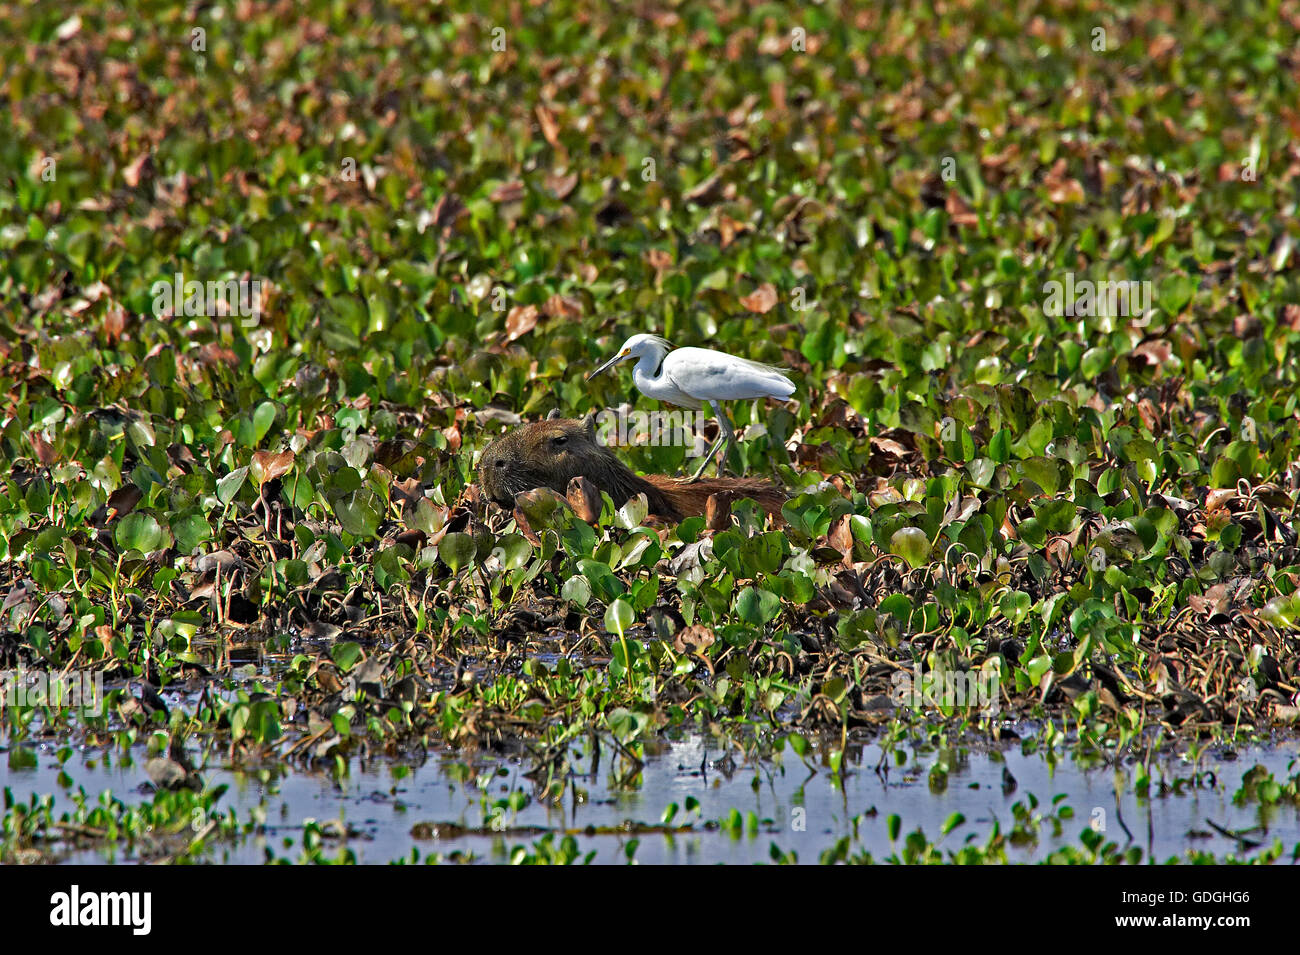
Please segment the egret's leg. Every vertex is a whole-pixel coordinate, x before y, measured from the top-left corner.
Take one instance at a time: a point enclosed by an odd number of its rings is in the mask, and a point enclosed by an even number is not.
[[[722,437],[726,445],[721,454],[718,461],[718,478],[723,475],[729,453],[734,442],[734,429],[720,404],[714,400],[709,402],[716,413],[722,433]]]
[[[708,402],[717,414],[719,425],[719,437],[714,443],[693,475],[689,478],[688,483],[694,483],[700,480],[704,472],[723,446],[729,442],[731,433],[730,424],[725,418],[718,403],[714,401]],[[723,456],[725,461],[725,451]]]
[[[718,438],[704,457],[700,465],[687,483],[693,483],[698,481],[719,450],[725,440],[725,434],[720,433]]]

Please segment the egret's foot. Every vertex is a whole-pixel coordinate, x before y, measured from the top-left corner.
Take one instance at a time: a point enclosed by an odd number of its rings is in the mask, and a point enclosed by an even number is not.
[[[691,477],[687,479],[685,483],[692,484],[697,483],[702,477],[704,472],[711,462],[711,456],[705,458],[705,459]]]

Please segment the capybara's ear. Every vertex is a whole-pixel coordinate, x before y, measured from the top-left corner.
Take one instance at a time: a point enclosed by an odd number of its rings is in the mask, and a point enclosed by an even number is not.
[[[594,444],[596,440],[596,428],[595,413],[589,412],[582,420],[582,424],[588,436]]]
[[[560,418],[561,414],[560,410],[557,408],[549,412],[545,420],[552,420]]]

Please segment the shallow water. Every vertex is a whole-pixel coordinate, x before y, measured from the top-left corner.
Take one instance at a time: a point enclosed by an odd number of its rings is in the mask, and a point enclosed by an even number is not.
[[[1109,767],[1087,768],[1063,756],[1053,767],[1040,751],[1026,756],[1020,748],[894,749],[907,755],[905,766],[876,771],[884,754],[874,743],[850,750],[842,782],[821,766],[815,773],[787,750],[779,762],[745,766],[740,755],[709,747],[712,737],[688,735],[649,757],[635,787],[619,788],[606,759],[596,775],[572,779],[586,798],[575,806],[569,790],[562,809],[533,801],[515,814],[494,817],[510,831],[459,834],[452,838],[417,838],[412,831],[421,822],[488,828],[484,807],[514,791],[535,792],[522,761],[505,758],[474,760],[476,774],[497,772],[486,789],[454,780],[452,758],[432,757],[397,780],[391,765],[358,767],[338,786],[329,775],[288,770],[264,783],[255,774],[208,766],[201,772],[207,785],[230,784],[217,809],[236,810],[241,821],[259,805],[266,811],[267,830],[233,845],[215,845],[200,858],[210,862],[261,863],[271,851],[277,858],[298,859],[303,821],[343,820],[352,835],[326,842],[327,856],[346,845],[362,863],[381,863],[460,850],[484,861],[506,861],[515,846],[530,847],[542,834],[525,827],[567,830],[620,826],[627,821],[656,826],[671,802],[680,806],[674,825],[693,824],[694,832],[576,832],[580,852],[595,851],[598,862],[626,862],[625,845],[638,839],[634,860],[643,863],[744,863],[768,861],[772,844],[810,863],[843,836],[853,836],[851,852],[868,851],[879,862],[896,851],[888,836],[887,816],[899,814],[904,835],[918,827],[943,850],[956,850],[967,840],[983,845],[996,820],[1005,835],[1013,828],[1013,804],[1038,798],[1036,813],[1048,818],[1035,841],[1007,848],[1011,861],[1034,861],[1065,845],[1078,846],[1087,826],[1102,826],[1106,840],[1141,847],[1159,861],[1194,850],[1243,856],[1243,848],[1209,824],[1231,831],[1252,830],[1248,838],[1267,846],[1280,837],[1288,857],[1300,838],[1300,811],[1288,805],[1264,810],[1257,804],[1235,805],[1232,798],[1250,766],[1261,763],[1281,781],[1300,770],[1300,742],[1288,739],[1271,747],[1203,753],[1198,766],[1173,754],[1153,760],[1151,799],[1133,794],[1133,764],[1122,771],[1124,795],[1116,802],[1116,771]],[[61,769],[93,797],[107,788],[130,805],[152,798],[142,758],[127,766],[88,752],[73,756],[62,768],[46,746],[35,769],[0,769],[0,783],[23,802],[33,793],[56,793],[56,814],[72,806],[57,778]],[[128,846],[70,852],[62,861],[83,863],[134,862]],[[1203,772],[1200,788],[1185,783],[1180,794],[1155,795],[1162,777],[1170,786]],[[733,810],[758,824],[706,829],[703,823],[730,818]],[[951,765],[945,786],[931,787],[930,769],[942,758]],[[958,811],[966,823],[940,841],[943,822]],[[1055,834],[1050,819],[1063,805],[1074,811]],[[688,796],[699,801],[699,813],[686,813]],[[1014,788],[1006,792],[1004,770],[1015,778]]]

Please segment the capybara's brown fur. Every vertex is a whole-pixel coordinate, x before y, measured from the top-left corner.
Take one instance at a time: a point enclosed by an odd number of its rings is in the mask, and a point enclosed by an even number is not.
[[[671,522],[688,516],[704,515],[710,495],[722,494],[729,500],[752,498],[766,511],[778,516],[788,496],[771,482],[747,478],[702,479],[696,482],[654,474],[639,476],[621,462],[611,450],[598,443],[593,417],[581,420],[553,418],[521,426],[492,441],[480,456],[479,485],[487,497],[503,507],[514,508],[514,494],[545,486],[565,495],[570,479],[585,476],[619,506],[638,493],[645,493],[651,513]]]

